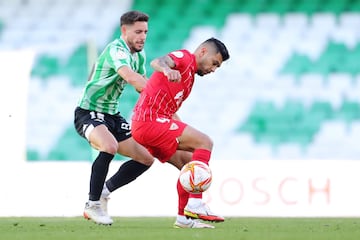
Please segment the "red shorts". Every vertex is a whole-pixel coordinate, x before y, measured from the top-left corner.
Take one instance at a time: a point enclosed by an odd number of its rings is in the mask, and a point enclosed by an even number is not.
[[[177,138],[181,135],[187,124],[173,119],[168,119],[162,118],[155,121],[148,122],[138,121],[132,121],[131,128],[132,135],[135,140],[142,145],[147,148],[150,153],[160,161],[164,163],[170,159],[175,153],[177,149],[179,143]]]

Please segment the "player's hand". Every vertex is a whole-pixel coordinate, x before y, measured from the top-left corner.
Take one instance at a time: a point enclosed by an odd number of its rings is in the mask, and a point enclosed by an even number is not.
[[[181,78],[181,75],[179,71],[178,70],[170,69],[166,71],[164,71],[164,75],[167,77],[170,82],[180,82]]]

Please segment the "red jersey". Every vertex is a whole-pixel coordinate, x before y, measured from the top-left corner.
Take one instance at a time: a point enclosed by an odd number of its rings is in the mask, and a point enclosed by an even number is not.
[[[180,50],[169,53],[169,55],[173,60],[175,64],[174,68],[180,72],[181,76],[181,80],[178,82],[170,82],[166,76],[161,72],[155,71],[147,82],[146,86],[141,93],[136,105],[135,104],[134,113],[132,119],[136,121],[153,121],[159,118],[166,118],[170,119],[178,110],[182,104],[182,103],[189,95],[192,89],[194,81],[194,77],[196,72],[196,65],[195,56],[186,50]]]

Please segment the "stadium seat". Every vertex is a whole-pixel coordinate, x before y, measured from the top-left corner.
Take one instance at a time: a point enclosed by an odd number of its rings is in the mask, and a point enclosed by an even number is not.
[[[256,28],[264,30],[277,31],[281,24],[281,19],[280,15],[273,13],[258,13],[254,19],[254,24]]]
[[[338,24],[341,29],[346,29],[355,30],[360,24],[360,15],[356,13],[352,12],[343,12],[338,18]]]
[[[337,112],[335,117],[338,119],[342,120],[346,123],[351,123],[354,121],[359,121],[360,119],[360,103],[358,102],[356,102],[344,101],[340,108]]]
[[[330,12],[334,14],[340,14],[340,13],[345,11],[347,6],[347,1],[343,0],[345,1],[332,0],[328,0],[319,6],[319,10],[323,12]]]
[[[292,10],[295,1],[289,0],[290,1],[275,0],[274,1],[270,1],[269,4],[266,8],[265,12],[268,12],[276,14],[280,16],[281,16],[287,13]]]
[[[331,32],[335,31],[337,24],[337,16],[330,12],[325,12],[327,13],[316,13],[311,16],[310,23],[311,27],[316,30],[322,32],[326,35],[328,36]]]
[[[265,5],[266,2],[268,2],[264,0],[260,0],[258,1],[243,1],[238,11],[242,13],[248,13],[254,15],[264,11]]]
[[[307,28],[309,24],[309,20],[310,21],[307,15],[301,12],[287,12],[283,17],[283,27],[288,31],[292,30],[296,30],[301,32]]]
[[[352,75],[351,75],[347,73],[331,73],[333,74],[329,74],[326,79],[326,85],[325,89],[329,89],[329,91],[336,92],[344,96],[352,88],[354,84]]]
[[[317,12],[319,9],[321,5],[321,0],[317,0],[311,1],[301,0],[303,1],[296,2],[298,3],[294,5],[294,11],[296,12],[300,12],[308,14],[306,15],[311,15]]]

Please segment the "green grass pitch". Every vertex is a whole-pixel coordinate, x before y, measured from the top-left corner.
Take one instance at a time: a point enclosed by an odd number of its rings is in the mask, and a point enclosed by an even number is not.
[[[79,239],[93,240],[110,239],[119,240],[123,239],[130,240],[190,240],[194,239],[215,240],[234,240],[238,239],[247,240],[306,240],[310,239],[319,240],[347,240],[349,239],[360,240],[360,218],[227,218],[225,222],[221,223],[215,223],[215,229],[174,229],[172,226],[175,218],[167,217],[115,217],[113,226],[102,226],[86,220],[80,217],[62,218],[57,217],[53,218],[44,218],[40,217],[34,218],[27,217],[21,218],[16,218],[0,218],[0,239],[7,240],[61,240],[74,240]]]

